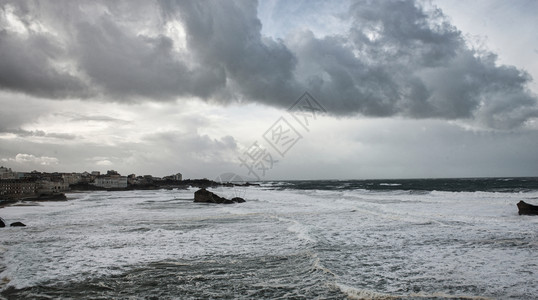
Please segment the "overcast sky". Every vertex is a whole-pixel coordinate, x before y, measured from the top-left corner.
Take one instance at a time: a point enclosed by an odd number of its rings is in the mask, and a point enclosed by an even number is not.
[[[512,176],[538,176],[538,37],[537,0],[344,1],[4,1],[0,0],[0,164],[18,171],[104,171],[113,169],[125,174],[162,176],[182,172],[185,178],[213,178],[228,172],[260,180]]]

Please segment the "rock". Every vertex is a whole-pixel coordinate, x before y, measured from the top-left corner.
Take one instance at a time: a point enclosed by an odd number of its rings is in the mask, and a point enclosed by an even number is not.
[[[245,202],[245,200],[241,198],[237,197],[230,200],[219,196],[203,188],[194,193],[194,202],[203,203],[209,203],[226,204],[241,203]]]
[[[5,227],[6,226],[4,221],[1,217],[0,219],[0,228]]]
[[[521,201],[517,203],[517,206],[519,211],[519,215],[538,215],[538,206],[532,205],[527,203],[523,201]]]
[[[194,202],[205,203],[222,203],[224,199],[217,195],[209,191],[204,188],[202,188],[194,193]]]
[[[13,222],[15,223],[11,223],[10,226],[13,227],[26,227],[26,225],[21,222]]]
[[[242,203],[246,202],[243,198],[239,197],[235,197],[230,200],[236,203]]]

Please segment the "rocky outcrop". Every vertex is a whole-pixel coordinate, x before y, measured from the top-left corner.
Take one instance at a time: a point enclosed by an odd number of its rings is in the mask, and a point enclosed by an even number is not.
[[[521,201],[517,203],[517,206],[519,211],[519,215],[538,215],[538,206],[532,205],[527,203],[523,201]]]
[[[15,222],[10,224],[11,227],[25,227],[26,225],[21,222]],[[5,227],[6,227],[6,221],[1,218],[0,219],[0,228]]]
[[[219,196],[218,195],[203,188],[194,193],[194,202],[201,203],[206,203],[227,204],[239,203],[243,203],[246,201],[242,198],[238,197],[236,197],[230,200]]]
[[[13,222],[15,223],[11,223],[10,226],[13,227],[26,227],[26,225],[21,222]]]

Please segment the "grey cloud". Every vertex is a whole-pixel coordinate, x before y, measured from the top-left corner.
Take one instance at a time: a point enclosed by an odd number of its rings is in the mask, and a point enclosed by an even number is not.
[[[4,89],[32,94],[37,96],[49,98],[61,98],[87,96],[87,88],[82,80],[67,71],[61,69],[57,64],[61,58],[63,49],[58,46],[53,44],[53,39],[47,35],[31,34],[26,38],[14,36],[7,33],[6,30],[0,30],[0,87]]]
[[[73,140],[77,137],[76,136],[72,134],[60,133],[49,133],[42,130],[34,130],[14,129],[3,129],[5,130],[0,130],[0,132],[5,133],[10,133],[20,137],[42,137],[58,139],[69,140]]]
[[[536,97],[527,90],[527,86],[532,80],[527,73],[514,67],[498,65],[496,56],[491,53],[477,52],[467,47],[461,33],[448,22],[440,10],[433,8],[427,9],[413,1],[356,1],[350,8],[349,14],[354,23],[348,35],[318,38],[308,31],[296,34],[287,42],[299,59],[299,69],[297,79],[306,83],[311,93],[322,100],[328,110],[336,114],[382,116],[400,115],[415,118],[466,119],[476,120],[489,127],[498,128],[511,128],[519,126],[527,120],[538,116]]]
[[[528,74],[513,67],[496,65],[496,57],[492,55],[478,58],[468,51],[460,54],[445,66],[433,69],[420,70],[417,74],[425,85],[431,92],[430,97],[426,100],[435,116],[450,119],[475,117],[492,128],[512,128],[520,125],[529,119],[538,116],[536,105],[536,98],[524,87],[531,79]]]
[[[222,152],[237,150],[237,141],[231,136],[225,136],[218,139],[212,138],[207,135],[201,135],[194,131],[187,132],[171,131],[166,132],[161,132],[154,135],[148,135],[143,139],[153,143],[157,141],[157,144],[164,145],[168,149],[174,149],[179,153],[194,153],[195,155],[210,156],[220,156]]]
[[[77,138],[77,136],[72,134],[62,133],[46,133],[46,135],[44,136],[58,139],[70,140],[73,140]]]
[[[385,62],[391,64],[398,62],[415,66],[434,66],[442,64],[448,59],[455,56],[459,49],[465,47],[461,34],[457,29],[450,25],[438,9],[428,11],[421,7],[419,3],[414,1],[367,1],[361,0],[355,2],[350,9],[350,13],[353,19],[353,26],[350,35],[355,47],[376,63]]]
[[[46,101],[22,95],[12,95],[0,92],[0,133],[4,133],[13,134],[19,137],[43,137],[57,139],[72,140],[78,137],[72,134],[66,133],[47,132],[42,130],[30,130],[22,129],[29,125],[35,128],[35,123],[41,118],[45,118],[53,111],[57,110],[61,107],[61,103],[50,101]]]
[[[158,19],[159,11],[154,2],[76,3],[71,1],[47,2],[36,4],[29,2],[6,3],[1,4],[0,22],[7,24],[7,15],[12,14],[22,23],[27,34],[5,30],[0,31],[0,89],[17,91],[40,97],[51,98],[90,98],[95,100],[105,98],[115,101],[138,101],[142,99],[174,100],[181,96],[192,96],[207,98],[225,83],[225,77],[220,71],[195,62],[195,67],[186,66],[189,58],[172,49],[173,41],[164,35],[147,35],[140,32],[147,30],[154,32],[163,31],[163,23]],[[36,31],[31,27],[38,22],[46,26],[52,33]]]
[[[333,115],[400,116],[416,118],[466,119],[494,128],[514,128],[538,116],[537,98],[526,89],[532,79],[527,73],[514,67],[499,66],[495,55],[476,51],[467,46],[461,32],[450,23],[439,9],[424,6],[417,1],[376,1],[358,0],[350,4],[344,21],[351,23],[349,31],[318,38],[307,30],[291,34],[283,40],[262,36],[262,24],[257,15],[257,3],[252,1],[162,1],[153,2],[95,2],[78,4],[71,1],[47,2],[38,5],[31,2],[3,3],[0,21],[5,23],[9,5],[28,31],[27,35],[7,30],[0,31],[0,89],[22,92],[40,97],[57,98],[85,98],[127,102],[151,100],[168,101],[190,96],[224,104],[232,102],[256,102],[286,108],[306,90],[319,100]],[[186,50],[178,50],[175,39],[166,35],[165,28],[173,21],[183,23],[186,36]],[[32,26],[38,21],[50,31],[35,31]]]
[[[34,122],[41,117],[47,114],[52,109],[51,101],[43,101],[40,99],[36,99],[22,95],[15,95],[8,93],[4,93],[0,92],[0,132],[4,132],[15,129],[24,127],[26,125]]]
[[[216,70],[220,70],[230,82],[228,86],[238,90],[236,96],[241,99],[255,100],[272,104],[286,103],[291,97],[295,97],[296,89],[294,85],[293,70],[296,63],[296,58],[285,45],[282,41],[261,37],[261,23],[257,16],[257,2],[251,1],[210,1],[206,2],[196,1],[168,1],[164,7],[168,17],[179,17],[185,26],[187,34],[187,42],[189,49],[199,61]],[[177,15],[169,15],[174,11]]]
[[[69,44],[65,40],[69,36],[64,36],[64,32],[54,32],[54,27],[52,32],[45,30],[37,30],[36,27],[49,27],[51,21],[58,17],[63,18],[66,15],[50,17],[47,11],[54,6],[47,3],[36,3],[24,1],[0,1],[0,89],[26,93],[40,97],[59,99],[77,97],[86,97],[90,95],[89,87],[73,68],[65,67],[68,60],[72,58],[69,52]],[[7,19],[17,19],[16,32],[10,29],[11,24]]]
[[[28,139],[8,140],[0,144],[0,162],[4,165],[18,171],[44,170],[42,165],[30,163],[26,163],[31,157],[42,158],[59,158],[58,164],[51,164],[45,169],[50,172],[70,172],[75,171],[79,172],[96,170],[105,171],[112,168],[123,174],[137,173],[137,175],[150,174],[157,176],[162,176],[181,172],[188,178],[212,178],[225,171],[235,170],[238,166],[236,153],[238,145],[235,139],[230,136],[215,138],[193,132],[189,133],[179,132],[162,132],[152,135],[145,136],[142,142],[119,142],[113,146],[102,143],[65,143],[52,139],[42,142],[36,142]],[[16,158],[20,153],[24,154],[17,162]]]
[[[85,115],[73,113],[62,113],[64,114],[59,114],[67,117],[70,118],[70,121],[81,122],[93,121],[102,122],[123,123],[128,123],[129,121],[124,120],[104,115]]]
[[[216,89],[224,84],[223,75],[218,71],[203,66],[191,70],[173,50],[173,41],[165,36],[152,37],[136,34],[132,31],[126,30],[114,22],[113,16],[105,15],[93,24],[85,22],[77,25],[77,44],[81,67],[87,72],[93,82],[121,100],[128,100],[132,97],[137,98],[143,97],[147,98],[174,99],[179,96],[191,95],[206,98]]]

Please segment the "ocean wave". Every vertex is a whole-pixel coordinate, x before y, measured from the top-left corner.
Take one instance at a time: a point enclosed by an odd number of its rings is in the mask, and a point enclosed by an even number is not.
[[[400,183],[379,183],[379,186],[402,186],[402,184]]]

